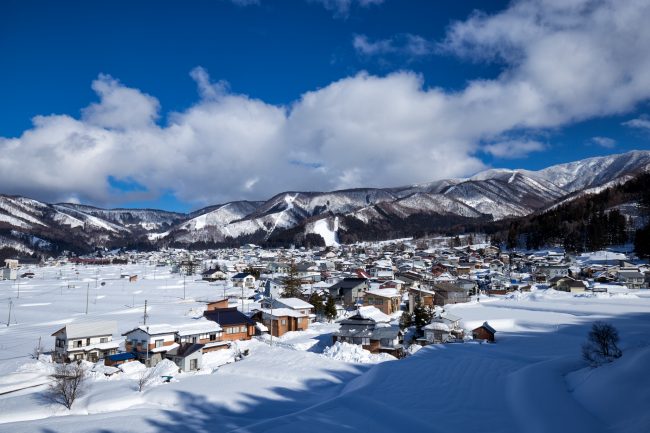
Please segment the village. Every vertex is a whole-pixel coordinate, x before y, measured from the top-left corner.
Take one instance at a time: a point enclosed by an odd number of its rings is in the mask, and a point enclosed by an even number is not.
[[[556,249],[529,252],[506,251],[488,243],[449,246],[451,242],[427,242],[407,240],[307,249],[263,249],[251,244],[235,249],[192,251],[173,249],[150,252],[115,251],[89,256],[63,256],[42,262],[19,257],[5,260],[0,287],[3,298],[8,299],[5,324],[0,331],[1,348],[15,355],[0,363],[0,372],[13,379],[0,379],[0,403],[10,410],[28,390],[45,393],[56,365],[80,364],[95,382],[136,383],[139,391],[188,382],[195,376],[215,375],[232,365],[250,365],[267,362],[260,353],[273,353],[274,363],[297,356],[317,356],[320,362],[366,365],[397,361],[397,365],[418,357],[425,347],[499,346],[502,337],[525,329],[520,312],[504,316],[502,312],[515,311],[496,307],[498,303],[555,302],[583,302],[607,310],[607,302],[629,301],[633,309],[647,308],[631,298],[645,302],[650,276],[650,266],[623,252],[601,251],[572,256]],[[15,409],[0,423],[47,417],[33,408],[39,415],[22,415]],[[554,327],[555,317],[544,318],[545,326]],[[98,392],[96,400],[116,398]],[[51,413],[63,413],[50,405]]]
[[[6,259],[1,276],[20,288],[20,280],[36,279],[39,267],[83,269],[92,266],[114,266],[145,263],[151,266],[150,272],[169,270],[172,275],[211,287],[212,297],[203,296],[199,301],[204,304],[202,316],[183,323],[171,315],[161,322],[147,321],[147,313],[127,331],[116,336],[116,322],[74,322],[54,331],[52,359],[57,362],[85,361],[102,362],[108,367],[116,367],[135,360],[151,368],[164,359],[173,361],[180,371],[201,370],[203,354],[231,347],[233,342],[259,338],[271,344],[286,334],[306,331],[316,323],[337,323],[340,327],[331,334],[330,346],[337,342],[358,345],[371,353],[385,353],[400,359],[419,346],[475,340],[494,342],[497,330],[486,321],[475,329],[464,329],[460,324],[462,319],[446,310],[446,306],[479,301],[483,298],[547,289],[575,294],[597,294],[619,289],[647,289],[650,282],[650,267],[644,263],[632,262],[625,254],[605,251],[571,257],[560,251],[524,252],[504,252],[488,243],[461,247],[431,248],[404,241],[394,243],[309,250],[264,250],[251,244],[238,249],[192,252],[173,250],[148,254],[124,253],[92,257],[50,259],[47,263],[22,263],[17,259]],[[120,278],[136,286],[139,274],[121,273]]]

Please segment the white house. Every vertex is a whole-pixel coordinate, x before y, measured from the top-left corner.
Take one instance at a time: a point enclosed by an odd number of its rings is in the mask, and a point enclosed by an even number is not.
[[[166,352],[180,346],[176,341],[176,327],[165,324],[156,324],[154,325],[142,325],[134,329],[122,334],[126,339],[125,347],[127,351],[131,351],[135,352],[139,360],[144,361],[147,366],[154,366],[161,361]]]
[[[253,275],[246,273],[238,273],[231,278],[231,279],[235,287],[239,287],[254,288],[256,279]]]
[[[66,362],[74,360],[86,360],[92,362],[96,362],[100,359],[116,353],[121,341],[113,341],[113,335],[116,331],[117,327],[116,322],[106,321],[100,322],[71,323],[53,333],[52,336],[56,337],[53,357],[56,362]]]

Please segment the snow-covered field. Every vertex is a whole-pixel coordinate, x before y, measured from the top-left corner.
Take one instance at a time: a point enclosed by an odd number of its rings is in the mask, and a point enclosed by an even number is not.
[[[305,333],[292,332],[272,342],[267,339],[238,343],[239,350],[249,349],[249,356],[234,363],[234,349],[206,354],[201,372],[176,374],[171,383],[159,382],[138,393],[134,372],[106,377],[99,373],[91,374],[86,394],[76,401],[71,411],[47,402],[43,397],[51,365],[29,357],[40,336],[46,348],[53,347],[52,333],[67,323],[83,320],[116,320],[120,334],[142,323],[144,299],[148,301],[149,323],[188,323],[201,316],[203,301],[241,293],[241,289],[232,289],[186,278],[184,300],[183,279],[163,268],[132,266],[35,268],[36,278],[20,281],[20,298],[16,298],[18,287],[12,282],[0,281],[0,432],[243,432],[532,432],[650,432],[650,374],[650,291],[626,291],[596,296],[574,295],[548,290],[514,295],[448,307],[453,314],[461,317],[466,329],[488,321],[497,331],[497,344],[470,343],[429,346],[402,360],[379,361],[340,346],[326,350],[334,324],[316,325]],[[606,320],[619,328],[623,358],[597,369],[587,368],[580,357],[580,348],[593,321]],[[139,274],[138,282],[128,283],[120,274]],[[6,326],[10,296],[13,302],[10,326]],[[347,361],[379,362],[374,364]]]

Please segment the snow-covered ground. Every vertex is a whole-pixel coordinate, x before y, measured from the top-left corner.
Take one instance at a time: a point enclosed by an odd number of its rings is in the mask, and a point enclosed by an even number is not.
[[[148,300],[149,323],[190,323],[200,317],[204,301],[241,292],[186,278],[183,300],[183,279],[163,268],[131,266],[38,268],[34,279],[20,281],[20,299],[17,284],[0,281],[0,409],[0,432],[209,432],[213,431],[266,432],[499,432],[648,432],[650,424],[650,377],[646,372],[650,359],[650,291],[620,291],[612,294],[574,295],[550,290],[488,298],[447,308],[469,329],[487,321],[497,330],[497,344],[464,343],[426,347],[401,360],[364,364],[381,360],[341,345],[326,350],[337,324],[316,324],[306,332],[292,332],[270,342],[270,338],[237,343],[237,348],[206,354],[201,372],[176,374],[170,384],[158,380],[142,392],[136,391],[137,372],[128,371],[107,377],[100,372],[91,374],[86,394],[68,411],[43,399],[51,364],[29,358],[40,336],[46,348],[53,347],[52,333],[67,323],[83,320],[116,320],[121,334],[142,322],[144,299]],[[619,328],[623,358],[597,369],[588,369],[580,358],[580,348],[593,321],[606,320]],[[13,300],[11,326],[6,326],[9,296]],[[235,351],[248,349],[248,356],[234,363]],[[128,283],[120,274],[139,274],[138,282]]]

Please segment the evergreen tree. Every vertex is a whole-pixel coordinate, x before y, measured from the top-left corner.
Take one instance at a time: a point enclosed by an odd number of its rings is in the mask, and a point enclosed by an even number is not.
[[[413,325],[413,315],[406,311],[404,312],[403,312],[400,318],[399,325],[400,329],[404,330],[405,329]]]
[[[636,253],[639,257],[646,258],[650,257],[650,222],[645,227],[638,230],[636,232],[634,243]]]
[[[255,277],[256,280],[259,280],[260,276],[260,271],[257,269],[250,267],[245,268],[243,272],[251,275]]]
[[[301,284],[301,280],[298,276],[297,266],[293,260],[289,268],[288,274],[285,278],[283,284],[283,297],[302,297]]]
[[[413,323],[416,327],[417,335],[422,335],[423,331],[421,329],[430,323],[433,317],[433,310],[429,307],[424,306],[422,303],[418,303],[414,308],[413,315]]]
[[[337,318],[337,311],[335,302],[334,298],[330,295],[327,300],[324,309],[324,314],[328,321],[331,321]]]
[[[313,292],[310,296],[308,302],[312,305],[314,306],[314,313],[317,317],[321,317],[324,315],[325,309],[325,305],[323,304],[323,300],[321,296],[320,296],[318,292]]]

